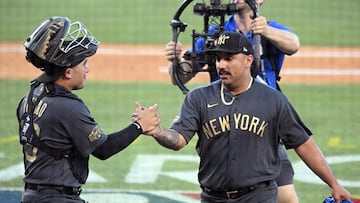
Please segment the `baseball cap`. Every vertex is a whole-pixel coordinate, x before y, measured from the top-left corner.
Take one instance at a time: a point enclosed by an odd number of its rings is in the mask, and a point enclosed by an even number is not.
[[[250,40],[245,37],[242,33],[238,32],[224,32],[224,33],[220,35],[218,39],[215,42],[215,48],[206,49],[204,53],[215,53],[213,54],[220,53],[236,54],[241,53],[247,55],[253,55],[253,48],[251,43]]]

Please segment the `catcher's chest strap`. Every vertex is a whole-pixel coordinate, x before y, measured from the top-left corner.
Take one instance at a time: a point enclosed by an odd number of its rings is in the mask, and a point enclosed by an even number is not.
[[[31,83],[31,88],[27,98],[27,108],[21,119],[23,123],[22,127],[20,129],[20,143],[24,146],[26,152],[30,152],[33,150],[26,150],[28,148],[34,146],[40,150],[44,152],[58,160],[64,158],[68,158],[72,155],[72,151],[68,150],[56,149],[48,146],[41,141],[40,140],[39,136],[34,127],[34,120],[37,115],[34,114],[34,111],[37,105],[40,103],[41,99],[48,95],[50,91],[45,86],[43,92],[35,100],[33,96],[35,88],[41,84],[36,81]],[[52,94],[51,96],[56,96],[56,94]]]

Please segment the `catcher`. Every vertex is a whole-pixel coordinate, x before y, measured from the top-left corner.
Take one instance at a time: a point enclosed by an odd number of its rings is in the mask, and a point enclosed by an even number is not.
[[[25,170],[24,187],[21,202],[25,203],[58,202],[79,203],[85,201],[80,197],[81,187],[86,182],[89,170],[88,168],[89,156],[92,155],[99,159],[104,160],[116,154],[125,148],[144,132],[154,129],[159,123],[156,105],[139,113],[140,119],[121,130],[108,135],[104,134],[98,124],[91,115],[87,107],[81,99],[71,92],[85,87],[86,76],[89,71],[88,58],[96,53],[99,43],[83,24],[77,21],[71,22],[67,17],[52,17],[41,23],[31,34],[24,43],[26,50],[26,59],[37,68],[45,72],[30,83],[30,90],[20,102],[17,109],[17,115],[19,126],[20,143],[22,144]]]

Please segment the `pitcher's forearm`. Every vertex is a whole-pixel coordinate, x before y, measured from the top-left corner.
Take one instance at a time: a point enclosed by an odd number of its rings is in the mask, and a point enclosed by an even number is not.
[[[167,148],[175,150],[179,150],[186,145],[185,139],[176,131],[172,129],[162,128],[164,127],[159,127],[159,130],[154,137],[160,145],[161,145]]]

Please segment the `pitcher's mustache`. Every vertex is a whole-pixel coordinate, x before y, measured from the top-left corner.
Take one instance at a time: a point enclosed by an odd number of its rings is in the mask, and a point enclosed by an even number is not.
[[[229,72],[224,69],[220,69],[218,73],[220,74],[218,75],[230,75],[230,72]]]

